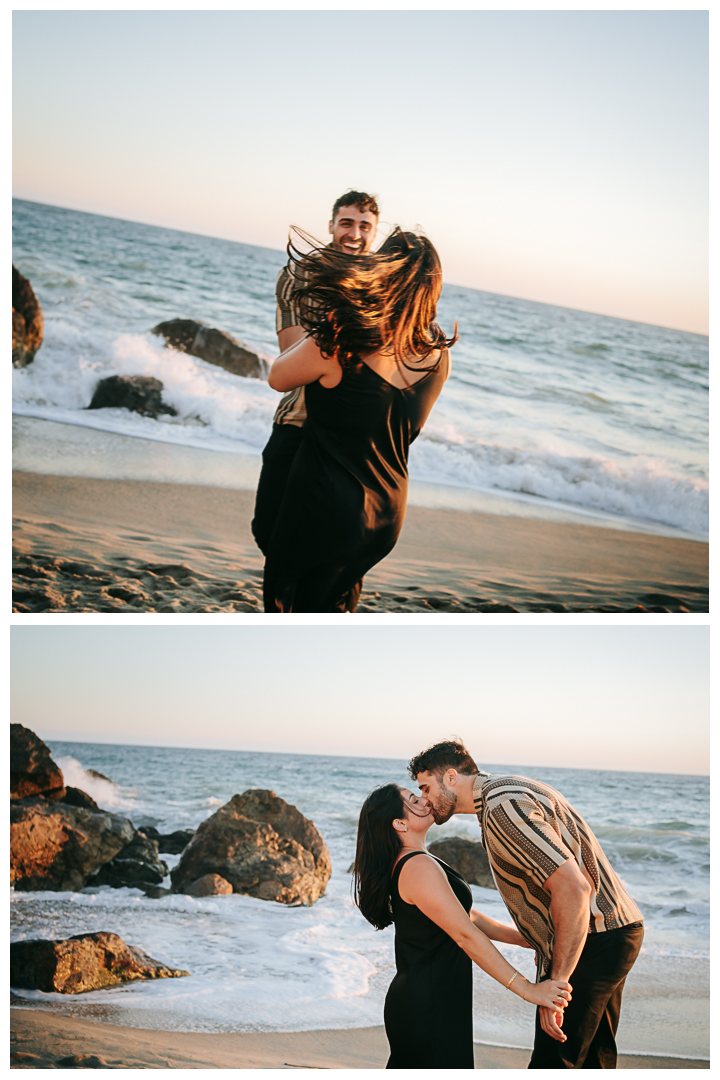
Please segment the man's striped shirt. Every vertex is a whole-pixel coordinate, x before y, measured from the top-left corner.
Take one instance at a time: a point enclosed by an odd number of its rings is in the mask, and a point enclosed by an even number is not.
[[[276,332],[291,327],[301,325],[296,307],[292,300],[292,291],[295,281],[287,265],[280,270],[276,282]],[[303,426],[307,416],[305,405],[304,385],[284,394],[278,406],[273,420],[274,424],[291,424],[297,426]]]
[[[480,772],[474,784],[473,795],[484,844],[496,885],[519,931],[539,954],[538,977],[549,972],[554,938],[554,930],[550,907],[551,895],[542,887],[548,877],[569,858],[574,858],[594,884],[588,933],[599,933],[642,921],[642,914],[625,890],[588,825],[560,793],[544,783],[519,776],[498,776]]]

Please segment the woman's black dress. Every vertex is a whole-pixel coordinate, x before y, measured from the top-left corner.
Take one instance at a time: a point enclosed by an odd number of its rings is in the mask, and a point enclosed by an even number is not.
[[[391,1052],[386,1068],[465,1068],[474,1069],[472,1029],[472,961],[453,939],[415,906],[405,903],[399,895],[398,880],[402,868],[409,859],[424,852],[411,852],[395,866],[390,889],[395,932],[395,950],[397,973],[390,986],[385,1000],[385,1025]],[[471,890],[462,875],[437,858],[446,875],[451,887],[465,910],[469,912],[472,905]]]
[[[268,547],[264,579],[265,610],[273,612],[326,612],[346,610],[346,594],[360,595],[357,586],[365,573],[391,551],[399,537],[406,509],[408,480],[407,463],[409,446],[423,426],[448,376],[449,356],[445,348],[436,366],[406,389],[397,388],[359,360],[357,370],[345,370],[338,386],[326,389],[317,381],[305,387],[307,416],[300,445],[291,468],[283,501]]]

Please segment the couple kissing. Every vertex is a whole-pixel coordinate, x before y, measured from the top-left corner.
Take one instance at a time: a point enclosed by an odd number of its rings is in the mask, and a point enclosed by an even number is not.
[[[388,989],[385,1005],[385,1025],[391,1051],[387,1068],[473,1068],[472,962],[511,992],[536,1006],[535,1037],[529,1068],[617,1068],[616,1036],[624,982],[643,945],[643,916],[613,870],[588,824],[560,793],[544,783],[523,776],[483,774],[461,741],[444,741],[413,757],[407,769],[420,794],[390,782],[370,793],[360,812],[354,875],[355,900],[365,918],[379,930],[394,923],[397,972]],[[431,824],[444,824],[455,814],[476,814],[495,883],[515,926],[504,925],[472,909],[472,892],[460,873],[427,852],[425,838]],[[517,972],[493,945],[494,940],[534,950],[538,972],[533,983]]]

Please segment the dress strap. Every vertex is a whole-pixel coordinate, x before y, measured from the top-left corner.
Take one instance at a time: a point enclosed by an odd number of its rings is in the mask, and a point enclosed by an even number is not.
[[[398,876],[401,869],[411,858],[417,855],[429,855],[430,853],[425,851],[415,850],[402,857],[398,863],[397,863],[393,872],[391,880],[395,879]],[[435,856],[430,855],[431,859]]]

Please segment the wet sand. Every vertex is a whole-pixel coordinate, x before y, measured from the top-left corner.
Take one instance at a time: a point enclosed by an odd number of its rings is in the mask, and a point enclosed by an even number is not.
[[[253,492],[201,485],[59,476],[19,471],[14,474],[14,543],[13,612],[261,612],[262,557],[249,534],[254,498]],[[708,608],[708,545],[703,542],[589,526],[491,514],[409,506],[401,539],[392,554],[367,575],[359,612],[397,613],[416,612],[706,612]]]
[[[69,1001],[66,1013],[44,1011],[38,1008],[11,1010],[11,1068],[42,1068],[271,1069],[275,1068],[384,1069],[389,1053],[383,1027],[286,1033],[216,1034],[171,1032],[124,1027],[73,1018]],[[525,1069],[529,1060],[530,1051],[475,1044],[475,1069]],[[618,1069],[709,1068],[709,1062],[667,1057],[619,1055]]]

